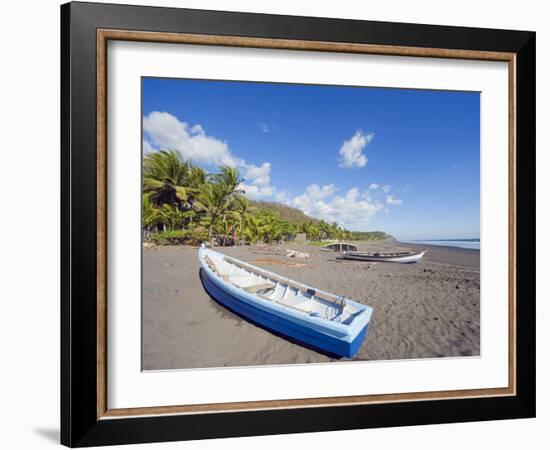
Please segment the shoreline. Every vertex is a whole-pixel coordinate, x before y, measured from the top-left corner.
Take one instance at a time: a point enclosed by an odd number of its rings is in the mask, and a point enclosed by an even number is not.
[[[480,249],[469,249],[460,247],[443,245],[418,244],[399,241],[392,237],[387,239],[375,241],[345,241],[358,246],[358,251],[419,251],[427,249],[428,251],[422,260],[446,264],[470,267],[479,269],[480,265]],[[214,246],[214,250],[223,252],[224,249],[238,248],[267,247],[302,247],[303,251],[307,251],[307,249],[320,249],[323,247],[314,244],[290,241],[286,241],[280,244],[255,244],[236,246]],[[199,249],[198,245],[157,245],[144,243],[144,249],[157,248],[184,248]]]
[[[428,261],[436,262],[446,264],[453,264],[470,267],[480,268],[480,249],[468,249],[459,247],[439,245],[417,244],[403,243],[396,241],[400,246],[407,247],[413,250],[420,250],[427,249],[428,251],[424,257]]]

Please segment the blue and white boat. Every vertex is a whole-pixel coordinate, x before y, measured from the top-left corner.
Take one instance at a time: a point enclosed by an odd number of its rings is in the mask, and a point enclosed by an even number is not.
[[[349,299],[316,289],[206,248],[203,243],[199,251],[199,259],[201,267],[201,276],[205,289],[217,302],[254,323],[273,332],[308,347],[332,356],[343,357],[353,357],[359,349],[365,338],[372,313],[372,308]]]

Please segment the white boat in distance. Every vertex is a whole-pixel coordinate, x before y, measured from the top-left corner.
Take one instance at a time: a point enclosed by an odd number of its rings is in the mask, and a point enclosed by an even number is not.
[[[422,258],[427,251],[427,249],[420,252],[374,252],[370,253],[358,252],[344,252],[336,258],[338,259],[359,261],[380,262],[409,263],[416,263]]]
[[[352,244],[341,242],[334,242],[326,245],[321,248],[321,251],[333,251],[338,252],[353,251],[357,251],[357,246]]]
[[[199,251],[202,285],[214,300],[241,316],[256,324],[301,344],[327,354],[339,357],[351,357],[356,354],[364,340],[372,313],[372,307],[297,282],[206,248],[203,243]]]

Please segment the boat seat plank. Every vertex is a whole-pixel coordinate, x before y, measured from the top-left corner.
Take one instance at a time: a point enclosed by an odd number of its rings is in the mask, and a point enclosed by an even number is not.
[[[334,304],[339,307],[341,307],[345,306],[345,299],[342,297],[338,298],[334,298],[323,294],[318,292],[315,292],[314,296],[324,301]]]
[[[275,289],[276,285],[271,283],[261,283],[263,284],[259,284],[246,287],[242,288],[246,291],[250,293],[257,293],[265,291],[267,291]]]

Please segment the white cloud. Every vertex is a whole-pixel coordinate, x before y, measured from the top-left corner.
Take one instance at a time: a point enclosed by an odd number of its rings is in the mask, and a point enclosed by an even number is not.
[[[239,160],[232,155],[228,147],[227,143],[213,137],[206,135],[204,129],[199,125],[195,125],[191,127],[186,123],[180,121],[174,116],[166,112],[162,112],[154,111],[143,118],[143,130],[149,142],[153,147],[162,149],[178,151],[185,160],[191,160],[198,163],[214,165],[226,165],[232,167],[237,167]]]
[[[274,195],[275,201],[282,203],[290,203],[290,199],[289,194],[285,191],[276,191]]]
[[[271,166],[269,162],[264,162],[261,166],[257,166],[252,164],[245,164],[243,167],[243,175],[247,180],[251,180],[252,184],[259,186],[266,186],[270,184],[270,176]]]
[[[265,133],[268,133],[272,131],[272,127],[269,126],[265,123],[262,122],[258,123],[258,126],[261,131]]]
[[[143,118],[143,129],[146,138],[143,142],[144,153],[149,153],[156,150],[162,149],[178,151],[184,160],[190,160],[199,164],[236,167],[240,169],[247,183],[264,188],[264,193],[269,190],[271,166],[269,162],[265,162],[260,166],[248,163],[232,154],[227,143],[212,136],[208,136],[203,128],[199,123],[191,126],[169,113],[154,111]]]
[[[392,186],[390,185],[386,185],[382,186],[382,188],[383,192],[387,194],[388,193],[390,192]]]
[[[411,184],[407,184],[407,185],[400,187],[399,186],[396,190],[400,192],[407,192],[413,188],[413,185]]]
[[[143,140],[143,154],[146,155],[151,153],[155,151],[155,150],[147,140]]]
[[[300,209],[307,214],[315,218],[322,219],[330,223],[335,222],[349,229],[365,229],[373,216],[379,211],[384,208],[380,202],[375,202],[360,196],[359,189],[355,188],[349,189],[343,196],[334,195],[337,189],[334,185],[327,185],[321,187],[317,185],[309,185],[303,194],[287,202],[289,204]]]
[[[369,187],[369,189],[374,190],[378,189],[380,186],[380,185],[376,183],[372,183]]]
[[[307,195],[316,200],[319,200],[331,195],[337,190],[334,184],[331,184],[320,187],[318,184],[314,184],[307,187],[306,190]]]
[[[340,157],[340,166],[348,168],[358,167],[362,167],[366,166],[368,159],[363,153],[364,148],[371,142],[374,137],[374,133],[366,134],[359,130],[348,140],[344,141],[339,151]]]
[[[246,197],[252,200],[256,200],[264,198],[268,198],[273,196],[275,192],[275,188],[268,186],[260,187],[256,185],[252,185],[241,183],[239,186],[240,189],[244,190]]]
[[[201,125],[197,124],[192,127],[191,128],[191,133],[201,135],[205,135],[205,132]]]
[[[401,205],[403,204],[403,200],[395,198],[393,195],[388,195],[386,198],[387,203],[391,205]]]
[[[374,196],[369,188],[362,193],[362,198],[369,201],[370,202],[374,201],[375,195]]]
[[[292,199],[290,203],[308,214],[306,210],[310,209],[313,204],[318,203],[320,208],[323,208],[320,204],[323,199],[331,195],[335,192],[336,188],[333,184],[322,186],[322,187],[316,184],[311,184],[313,185],[308,186],[303,194]]]

